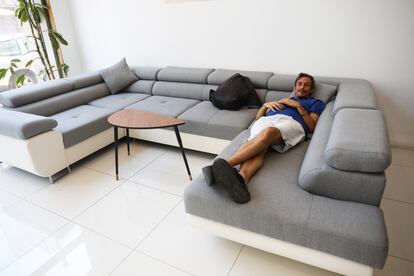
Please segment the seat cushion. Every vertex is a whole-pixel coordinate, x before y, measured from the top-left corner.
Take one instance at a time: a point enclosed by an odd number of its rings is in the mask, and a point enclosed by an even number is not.
[[[156,96],[152,96],[129,106],[125,109],[134,109],[143,111],[152,112],[164,115],[173,117],[177,117],[187,110],[191,107],[196,105],[199,101],[192,99],[176,98],[172,97]]]
[[[362,204],[335,200],[310,194],[298,187],[297,180],[303,156],[303,150],[309,144],[305,141],[283,155],[270,150],[265,157],[264,165],[252,179],[248,186],[252,198],[248,203],[241,205],[233,202],[222,187],[218,185],[209,186],[205,183],[203,175],[199,175],[185,190],[184,200],[187,213],[278,239],[318,250],[368,265],[380,268],[384,265],[388,250],[388,241],[382,211],[378,207]],[[236,151],[249,135],[250,131],[246,130],[236,137],[220,156],[226,158]]]
[[[134,103],[149,97],[150,96],[146,94],[134,93],[119,93],[112,95],[108,96],[92,101],[88,103],[90,105],[107,108],[120,110]]]
[[[186,121],[185,125],[180,126],[180,131],[188,133],[217,138],[228,140],[231,140],[236,137],[239,133],[248,128],[248,127],[255,118],[258,109],[248,109],[245,107],[237,111],[223,110],[218,109],[209,101],[203,101],[192,107],[179,116],[178,118]]]
[[[107,117],[116,111],[115,109],[110,109],[88,105],[82,105],[63,112],[55,114],[49,117],[54,119],[58,122],[58,126],[55,129],[62,132],[64,145],[66,149],[101,132],[111,127],[111,126],[107,121]]]

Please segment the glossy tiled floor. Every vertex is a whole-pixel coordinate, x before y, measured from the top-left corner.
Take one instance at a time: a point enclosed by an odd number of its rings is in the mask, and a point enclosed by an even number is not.
[[[113,174],[113,149],[109,147],[73,166],[71,174],[51,186],[46,179],[37,177],[17,169],[5,166],[0,171],[0,275],[149,275],[229,275],[234,276],[251,275],[334,275],[333,273],[219,238],[191,227],[187,222],[183,207],[183,191],[189,183],[179,149],[145,142],[133,143],[131,156],[127,156],[125,145],[120,148],[120,181],[115,181]],[[383,271],[375,271],[374,275],[414,275],[414,152],[401,149],[393,149],[393,163],[387,171],[388,181],[382,204],[386,219],[390,241],[389,257]],[[187,151],[190,166],[194,176],[200,173],[202,167],[210,163],[214,156],[196,152]]]

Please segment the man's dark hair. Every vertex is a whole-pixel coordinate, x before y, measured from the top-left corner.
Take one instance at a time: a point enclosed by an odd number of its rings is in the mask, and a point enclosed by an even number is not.
[[[299,73],[296,79],[295,80],[295,87],[297,82],[300,78],[305,77],[306,77],[310,79],[311,81],[311,88],[313,89],[315,85],[315,81],[313,76],[306,73],[301,73],[303,72]]]

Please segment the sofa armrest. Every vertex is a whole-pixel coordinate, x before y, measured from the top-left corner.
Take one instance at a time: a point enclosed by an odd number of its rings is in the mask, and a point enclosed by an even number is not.
[[[344,108],[351,108],[372,109],[376,109],[377,107],[373,88],[369,82],[365,80],[354,80],[352,81],[345,81],[340,83],[338,87],[338,91],[336,97],[333,111],[334,115],[340,110]]]
[[[371,173],[376,172],[383,172],[389,165],[391,161],[391,157],[390,146],[384,117],[381,111],[377,110],[357,109],[352,109],[349,108],[338,111],[334,118],[332,128],[327,146],[325,150],[325,159],[328,165],[340,170],[350,171],[367,172]]]
[[[21,139],[27,139],[38,134],[51,130],[57,126],[57,121],[53,119],[46,117],[25,113],[4,109],[0,109],[0,135]]]

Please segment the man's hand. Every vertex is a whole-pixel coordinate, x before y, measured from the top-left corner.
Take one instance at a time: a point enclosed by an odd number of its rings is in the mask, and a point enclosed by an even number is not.
[[[300,107],[301,105],[300,103],[296,101],[289,98],[283,98],[277,102],[279,103],[290,106],[296,108]]]
[[[274,101],[272,102],[268,102],[264,103],[264,107],[273,111],[275,111],[276,108],[279,112],[280,111],[286,107],[282,104],[282,103]]]

